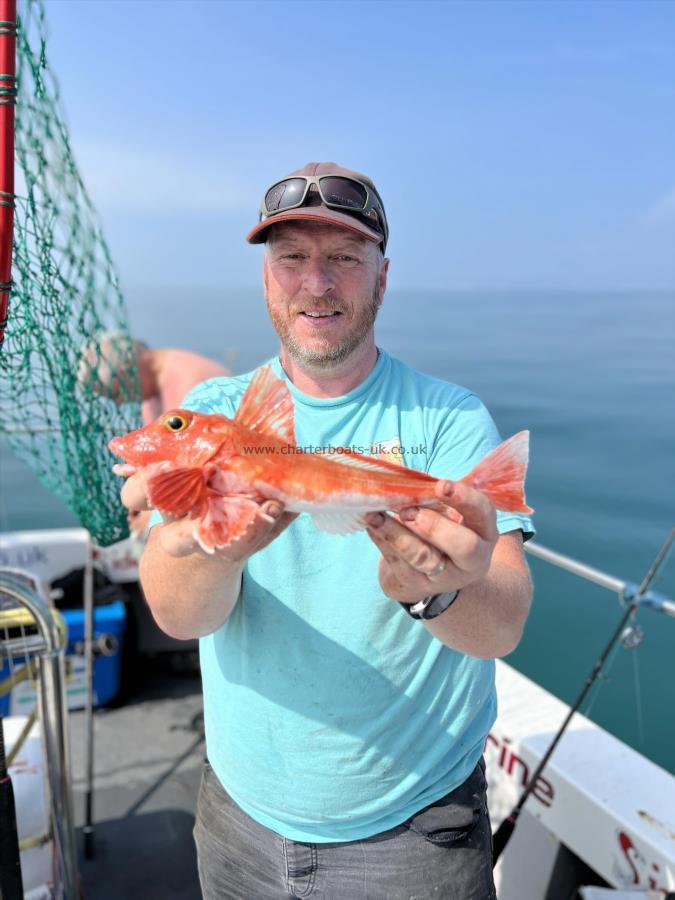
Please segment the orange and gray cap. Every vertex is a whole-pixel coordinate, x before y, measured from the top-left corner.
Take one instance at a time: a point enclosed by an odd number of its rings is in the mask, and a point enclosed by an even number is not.
[[[371,179],[367,176],[340,166],[333,162],[311,162],[274,183],[266,192],[261,203],[259,223],[248,233],[246,240],[253,244],[264,243],[268,236],[268,228],[283,221],[300,220],[318,222],[338,226],[380,244],[384,253],[388,237],[388,225],[382,201]],[[321,176],[340,176],[360,183],[370,192],[364,210],[339,208],[326,204],[315,183],[310,183],[301,205],[277,210],[268,210],[266,201],[276,187],[286,181],[304,176],[315,179]]]

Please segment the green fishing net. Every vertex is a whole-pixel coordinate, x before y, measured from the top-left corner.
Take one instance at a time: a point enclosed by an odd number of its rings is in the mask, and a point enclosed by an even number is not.
[[[105,446],[110,438],[140,425],[140,388],[129,336],[125,306],[114,267],[94,209],[77,169],[60,109],[58,85],[47,61],[45,18],[42,0],[23,0],[18,9],[16,135],[16,199],[12,280],[8,324],[0,358],[0,435],[36,473],[49,490],[57,494],[103,547],[128,535],[126,516],[119,499],[120,480],[110,472],[114,459]],[[125,378],[111,379],[110,372],[123,363]]]

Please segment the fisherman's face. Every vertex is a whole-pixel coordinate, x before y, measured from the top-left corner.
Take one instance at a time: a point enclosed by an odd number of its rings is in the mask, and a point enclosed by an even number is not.
[[[284,348],[294,361],[314,369],[336,368],[366,342],[373,342],[373,325],[385,291],[388,261],[383,258],[376,244],[337,226],[300,222],[277,224],[266,247],[263,274],[266,301],[272,322]]]

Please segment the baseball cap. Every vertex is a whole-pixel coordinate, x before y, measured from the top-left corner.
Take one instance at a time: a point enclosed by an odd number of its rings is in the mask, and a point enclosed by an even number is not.
[[[266,242],[270,226],[285,221],[301,220],[319,222],[338,226],[381,245],[384,253],[388,237],[388,226],[382,201],[372,180],[366,175],[343,167],[333,162],[311,162],[274,183],[264,194],[260,209],[260,221],[247,235],[246,240],[253,244]],[[282,193],[288,198],[291,192],[284,190],[286,182],[291,185],[296,197],[301,197],[304,190],[302,202],[292,208],[282,206],[279,198]],[[336,190],[338,185],[349,188],[348,181],[357,183],[351,192]],[[363,207],[357,207],[362,200]],[[315,179],[308,183],[305,179]]]

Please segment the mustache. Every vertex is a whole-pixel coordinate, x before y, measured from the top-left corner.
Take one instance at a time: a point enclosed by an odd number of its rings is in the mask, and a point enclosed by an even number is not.
[[[304,312],[344,312],[346,309],[346,305],[341,299],[332,297],[325,297],[323,298],[310,298],[302,302],[296,302],[291,305],[290,310],[293,314]]]

